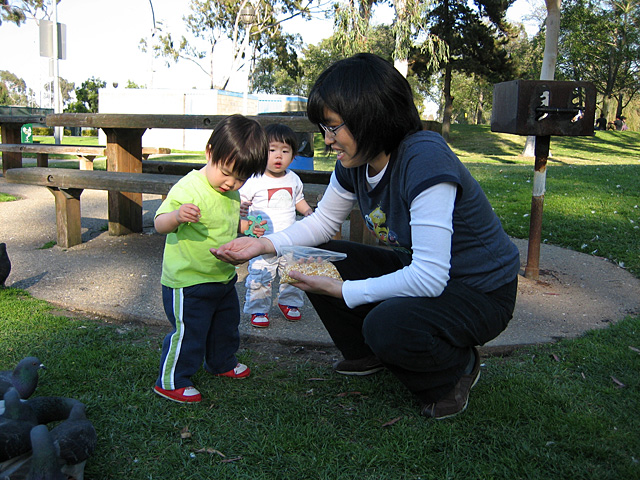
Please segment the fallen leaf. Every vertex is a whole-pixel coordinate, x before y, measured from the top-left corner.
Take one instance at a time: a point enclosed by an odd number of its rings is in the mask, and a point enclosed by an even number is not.
[[[555,354],[553,354],[551,355],[554,360],[558,362],[560,362],[561,361],[559,357]]]
[[[640,349],[636,348],[632,346],[629,346],[630,349],[635,352],[640,354]]]
[[[586,377],[583,371],[582,373],[581,371],[581,375],[583,379],[586,379]]]
[[[181,430],[181,434],[180,435],[182,439],[184,439],[191,438],[191,434],[189,431],[189,427],[187,426]]]
[[[340,393],[336,396],[340,397],[344,397],[350,395],[361,395],[361,392],[357,391],[353,391],[349,392],[346,392]]]
[[[625,386],[622,382],[615,378],[616,377],[611,376],[611,378],[613,381],[618,387],[619,388],[624,388]]]
[[[222,460],[221,462],[224,463],[235,462],[233,461],[241,460],[242,458],[242,456],[238,456],[238,457],[231,458]]]
[[[543,292],[544,295],[558,296],[561,294],[549,292]]]
[[[194,452],[197,453],[201,453],[216,454],[224,458],[225,457],[226,457],[223,453],[215,449],[208,447],[210,448],[203,448],[196,451]]]
[[[398,422],[403,417],[397,417],[383,424],[382,427],[387,427],[392,425]]]

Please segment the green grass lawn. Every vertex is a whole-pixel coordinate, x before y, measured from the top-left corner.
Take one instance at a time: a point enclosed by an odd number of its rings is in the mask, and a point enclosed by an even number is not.
[[[239,358],[253,368],[252,377],[241,381],[211,377],[200,371],[194,379],[204,396],[201,405],[180,405],[161,398],[150,392],[157,373],[161,337],[152,331],[63,315],[48,303],[28,297],[26,292],[12,288],[0,290],[0,369],[9,369],[25,355],[37,355],[46,366],[35,395],[67,396],[83,401],[98,433],[98,448],[87,463],[85,479],[252,479],[375,479],[379,480],[410,479],[573,479],[614,480],[640,478],[640,375],[640,317],[629,318],[606,329],[590,332],[581,338],[543,346],[523,348],[509,356],[484,358],[481,380],[471,394],[469,409],[459,416],[438,422],[418,416],[418,404],[388,371],[362,378],[335,375],[328,360],[318,360],[319,352],[290,347],[244,345]]]
[[[629,317],[608,328],[554,344],[522,348],[505,357],[484,358],[481,380],[473,391],[467,412],[445,421],[430,421],[418,416],[418,405],[388,371],[363,379],[332,374],[329,355],[308,349],[270,345],[244,345],[239,359],[252,367],[253,376],[240,382],[211,377],[200,371],[194,379],[205,398],[200,405],[184,406],[164,400],[150,392],[158,369],[161,336],[153,329],[118,325],[67,314],[19,289],[0,289],[0,369],[11,369],[23,356],[37,355],[46,365],[36,394],[69,396],[84,402],[99,437],[97,450],[87,464],[85,479],[321,479],[432,480],[455,479],[640,479],[640,375],[640,316]],[[633,132],[598,132],[596,137],[552,138],[543,223],[543,241],[611,259],[640,277],[640,134]],[[534,159],[520,157],[525,138],[491,133],[487,127],[453,125],[452,147],[480,182],[510,236],[527,238]],[[334,159],[323,158],[318,145],[315,169],[332,170]]]

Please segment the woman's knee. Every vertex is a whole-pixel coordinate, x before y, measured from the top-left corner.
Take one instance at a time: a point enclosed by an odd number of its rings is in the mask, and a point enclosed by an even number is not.
[[[402,326],[398,319],[397,311],[392,306],[393,301],[385,301],[373,309],[365,318],[362,328],[362,333],[367,344],[376,355],[381,359],[390,353],[396,352],[406,341]]]

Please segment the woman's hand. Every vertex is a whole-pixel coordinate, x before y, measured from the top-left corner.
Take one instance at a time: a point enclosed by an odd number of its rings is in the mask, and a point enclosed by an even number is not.
[[[299,282],[291,285],[297,287],[306,292],[330,296],[338,298],[342,298],[342,289],[343,281],[337,280],[326,276],[306,275],[298,271],[292,270],[287,273],[291,277]]]
[[[265,238],[261,239],[250,237],[239,237],[226,244],[223,245],[218,248],[211,248],[210,251],[216,258],[225,262],[236,265],[243,263],[257,256],[272,253],[276,253],[272,243]]]

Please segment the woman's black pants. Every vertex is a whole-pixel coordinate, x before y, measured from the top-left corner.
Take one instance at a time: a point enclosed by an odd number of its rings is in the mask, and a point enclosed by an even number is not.
[[[435,402],[452,390],[463,374],[472,354],[472,346],[482,345],[498,336],[506,327],[513,314],[517,290],[517,278],[492,292],[483,293],[455,279],[449,281],[443,293],[437,297],[398,297],[371,304],[366,304],[350,309],[343,300],[323,295],[308,294],[309,298],[336,346],[346,359],[352,360],[374,355],[416,396],[424,403]],[[357,280],[380,276],[401,269],[412,261],[409,254],[347,241],[331,241],[318,248],[346,253],[348,258],[334,263],[344,280]]]

